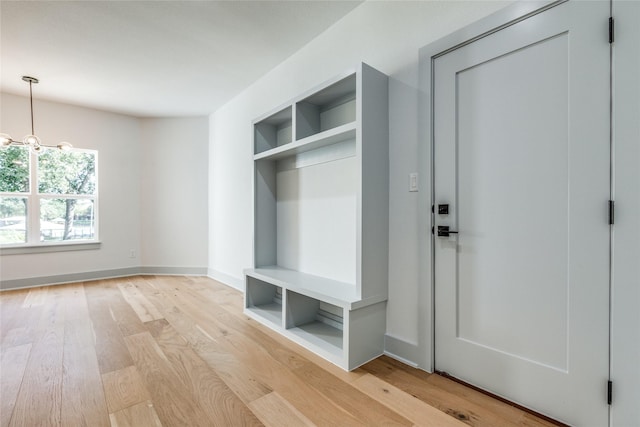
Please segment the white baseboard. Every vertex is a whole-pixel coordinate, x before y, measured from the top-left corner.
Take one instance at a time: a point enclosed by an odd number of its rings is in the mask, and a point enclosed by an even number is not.
[[[35,277],[29,278],[6,280],[0,280],[0,290],[6,290],[27,288],[61,284],[79,282],[102,279],[131,276],[140,274],[140,267],[131,267],[129,268],[113,269],[87,272],[73,273],[60,275]]]
[[[0,280],[0,290],[10,290],[70,283],[112,278],[140,275],[192,275],[205,276],[207,273],[207,267],[164,267],[147,266],[143,267],[134,267],[85,272],[73,273],[60,275],[35,277],[18,279]]]
[[[141,266],[140,269],[140,274],[145,275],[175,275],[198,276],[207,276],[207,267],[176,267],[154,266]]]
[[[416,368],[420,365],[415,361],[419,360],[419,349],[417,344],[406,341],[388,334],[385,334],[385,349],[384,354],[390,357],[408,365]]]
[[[208,270],[206,275],[211,278],[224,284],[243,292],[245,291],[245,286],[243,278],[237,278],[229,275],[225,273],[220,272],[214,269],[208,269]]]

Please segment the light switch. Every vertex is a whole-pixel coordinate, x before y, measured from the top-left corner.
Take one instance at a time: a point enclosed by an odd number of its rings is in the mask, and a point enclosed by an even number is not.
[[[409,176],[409,191],[412,192],[417,192],[418,190],[418,173],[410,173]]]

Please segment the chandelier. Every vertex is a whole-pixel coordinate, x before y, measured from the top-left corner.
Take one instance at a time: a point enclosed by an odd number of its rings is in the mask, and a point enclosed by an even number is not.
[[[9,134],[0,133],[0,147],[15,146],[25,146],[30,148],[32,152],[37,154],[40,153],[43,147],[52,148],[56,148],[62,150],[67,150],[73,147],[69,142],[61,142],[56,145],[47,145],[42,143],[39,137],[35,135],[34,127],[33,108],[32,85],[36,84],[40,81],[36,78],[28,76],[22,76],[22,80],[29,83],[30,106],[31,118],[31,133],[23,138],[22,141],[14,140]]]

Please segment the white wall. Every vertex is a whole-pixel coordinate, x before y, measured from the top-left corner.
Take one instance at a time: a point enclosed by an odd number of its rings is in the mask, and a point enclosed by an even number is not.
[[[76,147],[98,150],[99,210],[99,249],[63,252],[8,255],[0,251],[0,288],[7,288],[38,285],[118,275],[144,273],[205,274],[207,266],[208,224],[207,213],[208,117],[143,119],[65,104],[36,100],[34,102],[35,130],[45,143],[70,142]],[[0,100],[0,130],[20,139],[30,131],[28,98],[2,93]]]
[[[0,276],[3,282],[24,278],[64,276],[75,273],[111,270],[123,270],[138,266],[139,258],[129,258],[130,250],[140,251],[140,153],[138,146],[140,138],[140,125],[136,118],[58,103],[34,100],[35,131],[44,143],[54,144],[60,141],[70,141],[75,147],[98,150],[99,220],[99,232],[102,243],[101,248],[96,250],[0,256]],[[28,98],[1,93],[0,129],[19,139],[30,132]]]
[[[210,209],[209,270],[211,275],[237,287],[242,287],[242,270],[252,265],[252,120],[305,91],[336,75],[354,67],[361,60],[390,76],[390,258],[389,262],[388,347],[396,345],[401,356],[415,361],[425,355],[422,365],[428,368],[426,343],[419,349],[419,312],[424,301],[420,302],[420,267],[430,259],[418,256],[420,238],[424,239],[428,229],[419,230],[418,207],[419,198],[430,198],[428,191],[408,193],[408,174],[418,170],[418,49],[423,46],[508,4],[504,2],[366,2],[210,116]]]
[[[142,119],[140,146],[142,151],[141,182],[141,248],[140,259],[142,267],[151,271],[159,271],[171,267],[176,271],[200,273],[204,274],[207,268],[208,222],[207,208],[208,166],[208,144],[209,126],[207,117],[195,118],[164,118]]]

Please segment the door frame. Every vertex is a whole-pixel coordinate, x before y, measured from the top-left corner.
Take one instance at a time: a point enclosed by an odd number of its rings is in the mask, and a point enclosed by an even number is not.
[[[419,258],[430,262],[420,264],[419,276],[421,285],[418,292],[419,309],[418,316],[418,343],[419,353],[417,362],[419,367],[434,373],[435,366],[435,238],[432,232],[435,222],[435,216],[433,212],[435,190],[434,171],[433,98],[432,94],[434,89],[433,63],[435,59],[454,50],[495,33],[503,29],[570,0],[545,0],[543,1],[519,1],[425,46],[419,50],[419,140],[424,141],[418,148],[420,187],[429,189],[429,195],[420,198],[418,207],[419,221],[419,230],[423,230],[420,237]]]

